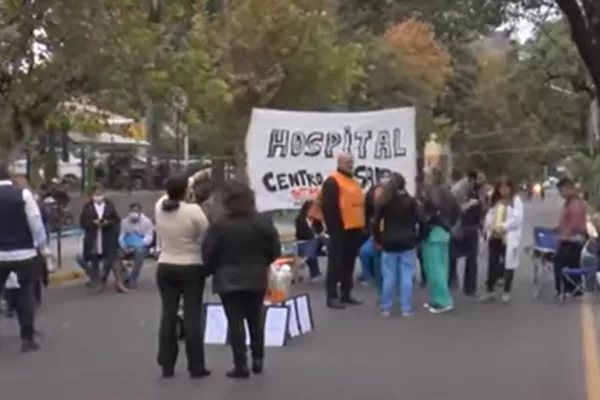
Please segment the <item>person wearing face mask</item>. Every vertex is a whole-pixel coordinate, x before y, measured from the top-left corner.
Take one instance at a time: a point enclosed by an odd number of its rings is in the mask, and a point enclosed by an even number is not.
[[[117,262],[118,242],[120,227],[120,219],[115,206],[111,201],[105,198],[103,189],[100,184],[95,184],[92,189],[92,195],[90,200],[84,204],[79,218],[80,225],[84,232],[83,241],[83,260],[90,265],[89,270],[92,288],[103,290],[110,274],[113,270],[115,277],[115,289],[119,292],[125,293],[127,290],[123,283],[121,266]],[[102,272],[100,268],[101,260],[103,265]]]
[[[154,233],[154,228],[152,222],[147,216],[142,213],[141,205],[138,203],[132,203],[129,208],[129,215],[121,221],[121,227],[119,239],[119,244],[123,258],[131,258],[133,261],[132,271],[127,280],[127,286],[131,289],[136,289],[138,280],[144,260],[148,253],[149,248],[153,241]]]

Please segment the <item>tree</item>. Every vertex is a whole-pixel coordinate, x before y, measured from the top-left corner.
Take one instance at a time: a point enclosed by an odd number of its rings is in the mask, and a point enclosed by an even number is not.
[[[571,37],[594,83],[596,98],[600,98],[600,9],[596,0],[554,0],[563,13],[570,27]]]
[[[450,55],[436,42],[433,30],[426,24],[415,19],[409,19],[392,27],[385,33],[384,38],[387,44],[399,54],[399,67],[408,79],[419,82],[422,88],[423,98],[428,103],[433,102],[437,96],[443,89],[447,81],[450,71]]]
[[[45,121],[62,101],[92,93],[102,87],[112,76],[114,62],[121,57],[124,34],[140,14],[135,1],[102,0],[84,3],[73,0],[62,0],[40,1],[27,0],[18,2],[8,1],[0,3],[0,108],[0,118],[11,122],[3,126],[2,136],[6,144],[15,144],[8,159],[15,157],[33,137],[44,131]]]
[[[350,31],[365,28],[376,34],[382,34],[390,26],[397,22],[412,18],[417,18],[430,24],[436,33],[438,39],[446,45],[459,42],[464,43],[474,40],[478,35],[487,33],[499,26],[503,21],[508,3],[500,1],[472,0],[431,0],[427,1],[411,0],[371,0],[367,1],[350,0],[340,2],[339,8],[342,17]]]
[[[594,91],[590,83],[586,69],[569,37],[569,29],[564,19],[540,25],[535,34],[520,50],[521,56],[519,60],[513,63],[511,82],[516,99],[526,112],[537,117],[542,124],[549,137],[561,140],[563,144],[570,146],[586,144],[587,140],[587,125],[589,105],[594,95]]]
[[[468,159],[468,164],[482,169],[491,174],[507,173],[516,178],[527,179],[534,177],[541,172],[539,164],[544,154],[544,135],[538,118],[524,111],[522,105],[514,95],[515,88],[512,84],[513,64],[519,61],[514,54],[488,50],[476,52],[478,70],[476,83],[464,106],[465,119],[458,134],[453,139],[453,148]]]
[[[243,3],[235,2],[228,3],[227,8],[214,21],[211,27],[212,41],[209,50],[219,66],[220,75],[226,83],[230,96],[224,96],[221,103],[216,102],[197,111],[203,116],[197,129],[202,130],[205,145],[216,155],[232,155],[238,152],[243,142],[246,127],[253,107],[268,107],[272,108],[326,110],[344,107],[349,92],[363,72],[360,66],[362,51],[360,45],[349,43],[340,43],[337,36],[337,19],[328,1],[314,0],[249,0]]]

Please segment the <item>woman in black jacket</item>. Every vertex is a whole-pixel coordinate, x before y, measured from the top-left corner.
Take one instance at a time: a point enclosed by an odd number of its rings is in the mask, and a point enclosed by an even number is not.
[[[421,215],[417,201],[406,190],[405,180],[402,175],[394,173],[389,183],[384,186],[382,197],[376,207],[373,223],[373,233],[375,241],[382,249],[381,263],[382,277],[381,311],[383,316],[390,316],[395,291],[399,291],[401,315],[410,316],[413,310],[412,303],[413,279],[416,262],[416,248],[419,242],[418,226],[422,223]]]
[[[244,321],[247,322],[250,335],[250,346],[252,354],[252,370],[256,375],[263,372],[264,348],[263,303],[267,285],[269,265],[281,255],[280,243],[277,231],[271,220],[258,214],[255,207],[254,195],[251,189],[244,183],[233,181],[227,183],[223,189],[223,199],[224,213],[210,226],[203,243],[202,252],[205,263],[213,275],[213,289],[221,298],[228,321],[230,336],[230,342],[233,354],[234,368],[225,375],[230,378],[249,378],[246,350],[246,339]]]

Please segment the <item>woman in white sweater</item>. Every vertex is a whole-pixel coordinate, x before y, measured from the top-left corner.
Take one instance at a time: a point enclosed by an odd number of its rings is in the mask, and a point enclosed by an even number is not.
[[[178,352],[177,333],[177,313],[181,298],[184,302],[184,313],[185,347],[188,363],[188,370],[192,378],[207,377],[210,373],[205,366],[205,361],[201,318],[202,312],[202,300],[205,282],[205,271],[201,254],[201,243],[209,225],[208,220],[199,205],[185,201],[188,190],[188,179],[184,176],[176,176],[168,179],[166,186],[167,194],[157,201],[155,208],[156,230],[162,244],[161,252],[159,257],[156,278],[161,298],[162,308],[159,335],[158,364],[162,367],[163,378],[173,377]]]

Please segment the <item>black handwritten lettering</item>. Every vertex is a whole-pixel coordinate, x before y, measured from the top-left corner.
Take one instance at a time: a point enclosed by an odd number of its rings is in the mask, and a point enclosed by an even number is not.
[[[323,143],[325,135],[324,133],[319,131],[315,131],[310,133],[307,137],[306,142],[306,148],[305,155],[310,157],[314,157],[318,156],[321,152],[323,147]]]
[[[367,153],[367,143],[371,140],[372,136],[372,132],[368,130],[364,131],[359,131],[355,132],[354,136],[356,140],[357,144],[357,148],[356,153],[358,159],[366,159],[368,154]]]
[[[342,136],[338,133],[333,132],[329,132],[326,136],[325,146],[324,150],[324,154],[325,158],[333,158],[334,154],[334,150],[342,143]]]
[[[332,159],[339,151],[352,154],[359,160],[366,160],[371,157],[378,160],[386,160],[399,157],[405,157],[407,153],[405,132],[397,127],[390,130],[384,129],[377,131],[366,129],[353,131],[351,126],[346,125],[342,132],[325,132],[316,130],[309,133],[301,131],[290,131],[289,129],[275,128],[271,130],[266,154],[266,158],[322,157],[326,159]]]
[[[379,160],[384,159],[391,159],[393,154],[392,149],[392,142],[390,134],[388,130],[383,130],[378,132],[375,144],[374,154],[374,158]]]
[[[360,165],[356,167],[355,166],[354,175],[359,182],[363,190],[367,190],[378,182],[384,177],[391,175],[391,171],[387,168],[375,167],[364,165]]]
[[[402,130],[396,127],[393,131],[393,149],[394,157],[402,157],[406,156],[407,152],[407,150],[405,146],[404,145],[404,136]]]
[[[295,157],[302,155],[304,151],[306,144],[306,138],[304,133],[300,131],[296,131],[292,133],[290,141],[290,156]]]
[[[267,154],[267,158],[273,158],[277,156],[284,158],[288,155],[289,137],[289,131],[280,129],[272,129],[270,133],[269,143],[268,148]]]
[[[350,126],[346,126],[344,127],[343,140],[342,152],[347,153],[351,154],[352,153],[352,149],[353,135],[352,130]]]
[[[311,173],[304,169],[291,173],[281,173],[269,172],[264,175],[262,179],[262,182],[267,191],[272,192],[287,190],[296,187],[320,187],[325,179],[321,173]]]

